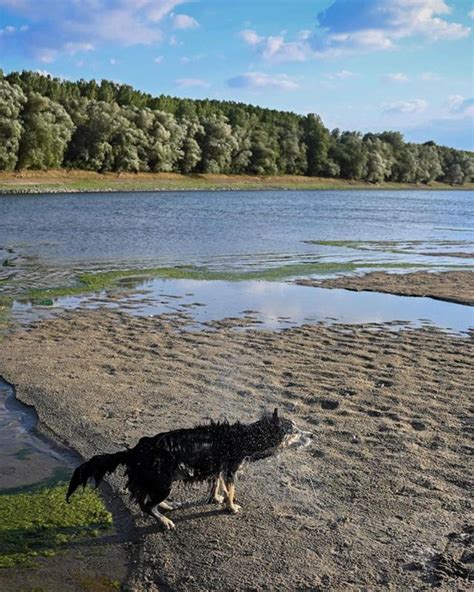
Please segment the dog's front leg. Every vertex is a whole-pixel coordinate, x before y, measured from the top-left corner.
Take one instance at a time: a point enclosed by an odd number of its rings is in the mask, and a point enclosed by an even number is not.
[[[167,530],[174,530],[175,526],[174,522],[159,512],[157,509],[159,506],[159,504],[150,508],[149,513],[152,516]]]

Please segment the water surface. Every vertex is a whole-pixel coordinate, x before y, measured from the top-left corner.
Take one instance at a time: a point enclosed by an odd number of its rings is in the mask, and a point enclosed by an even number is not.
[[[53,306],[36,306],[28,302],[14,302],[13,314],[17,320],[23,323],[60,314],[63,310],[104,308],[124,310],[131,314],[141,316],[152,316],[161,314],[186,315],[194,321],[190,328],[200,328],[207,323],[227,318],[246,318],[251,320],[251,326],[268,329],[279,329],[309,323],[322,322],[329,324],[334,322],[352,324],[399,322],[401,327],[409,324],[413,326],[430,325],[459,333],[465,332],[474,325],[474,307],[426,298],[419,298],[369,292],[356,292],[339,289],[325,289],[280,282],[245,281],[237,282],[155,279],[134,284],[134,289],[127,293],[103,292],[99,294],[80,297],[64,297],[53,299]]]
[[[287,264],[324,260],[405,261],[429,262],[440,266],[457,262],[455,258],[426,256],[427,251],[464,251],[474,255],[474,201],[472,192],[440,191],[241,191],[65,194],[21,196],[0,195],[0,247],[13,246],[35,258],[35,264],[56,268],[104,269],[126,267],[169,266],[184,264],[206,265],[212,269],[252,269]],[[407,254],[326,246],[305,241],[418,241]]]

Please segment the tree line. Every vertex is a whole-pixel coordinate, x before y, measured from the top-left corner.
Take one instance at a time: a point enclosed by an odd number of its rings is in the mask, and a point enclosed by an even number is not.
[[[0,170],[43,169],[66,167],[103,172],[109,171],[250,174],[264,175],[285,174],[330,177],[379,183],[384,181],[426,183],[436,180],[460,185],[474,179],[474,153],[437,145],[431,141],[423,144],[407,143],[400,132],[366,133],[327,129],[317,114],[300,115],[229,101],[181,99],[162,95],[157,97],[135,90],[131,86],[108,81],[68,81],[28,71],[4,75],[0,70]]]

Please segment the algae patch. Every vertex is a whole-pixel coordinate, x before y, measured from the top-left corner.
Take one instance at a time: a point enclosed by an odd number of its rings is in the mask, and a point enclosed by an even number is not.
[[[254,280],[279,281],[307,275],[346,273],[368,268],[399,269],[426,268],[431,266],[425,264],[405,263],[335,262],[314,262],[281,266],[257,270],[243,271],[216,271],[203,267],[185,266],[124,270],[78,274],[76,284],[72,286],[60,286],[42,289],[31,289],[21,293],[19,300],[29,301],[35,304],[51,305],[53,298],[81,295],[121,287],[122,280],[129,279],[139,283],[151,278],[196,280],[205,281],[217,280],[224,281],[239,281]]]
[[[35,557],[55,555],[72,542],[88,537],[95,537],[112,526],[112,516],[97,493],[89,488],[76,497],[70,505],[65,502],[67,486],[63,481],[50,486],[42,484],[20,493],[0,493],[0,568],[8,568],[17,565],[34,565]]]
[[[426,242],[421,240],[367,240],[363,241],[353,240],[308,240],[303,242],[316,245],[341,248],[345,248],[363,251],[373,251],[396,254],[421,255],[437,255],[436,251],[430,252],[420,252],[416,251],[424,245],[426,246]],[[462,240],[431,240],[430,245],[436,247],[464,247],[473,245],[472,241]],[[444,253],[445,257],[450,255]]]

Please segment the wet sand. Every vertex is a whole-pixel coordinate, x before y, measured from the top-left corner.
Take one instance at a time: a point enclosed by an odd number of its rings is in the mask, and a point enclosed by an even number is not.
[[[356,291],[373,291],[408,296],[429,297],[434,299],[474,306],[474,271],[454,271],[434,273],[419,271],[414,273],[398,274],[383,272],[373,272],[360,276],[344,276],[327,279],[302,279],[295,282],[300,285],[330,288],[341,288]]]
[[[73,312],[19,331],[0,344],[0,374],[16,386],[19,399],[36,407],[41,422],[59,439],[86,456],[135,444],[139,437],[172,428],[192,426],[207,417],[251,421],[265,408],[277,407],[317,436],[311,447],[248,466],[237,485],[237,495],[244,513],[231,517],[215,507],[196,506],[173,513],[177,531],[165,533],[130,505],[139,530],[129,532],[138,556],[128,583],[132,590],[423,590],[439,583],[441,590],[469,590],[472,484],[467,468],[472,449],[472,413],[474,409],[472,378],[473,336],[453,336],[432,328],[396,330],[396,326],[312,325],[275,332],[231,327],[240,323],[217,323],[212,330],[196,333],[182,331],[185,320],[133,317],[121,312]],[[175,491],[175,498],[203,499],[205,487]],[[120,475],[110,480],[116,494],[128,504]]]

